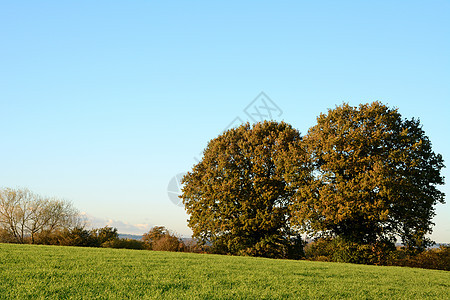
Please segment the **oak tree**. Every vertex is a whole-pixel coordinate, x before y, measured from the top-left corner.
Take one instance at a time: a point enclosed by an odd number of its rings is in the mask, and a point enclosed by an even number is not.
[[[301,182],[303,158],[300,147],[301,137],[298,131],[284,122],[265,121],[252,126],[248,123],[227,131],[209,142],[201,160],[184,178],[181,198],[190,217],[187,223],[193,232],[192,236],[204,244],[210,244],[216,252],[232,254],[273,257],[298,257],[302,255],[302,240],[290,223],[289,207],[296,188],[290,182]]]
[[[444,166],[442,156],[433,152],[430,141],[423,130],[418,119],[403,119],[397,109],[390,108],[378,102],[354,107],[344,104],[317,117],[317,124],[309,130],[302,142],[310,160],[309,168],[313,175],[307,185],[299,185],[293,210],[295,223],[312,235],[338,236],[350,241],[360,243],[373,243],[381,241],[395,242],[398,237],[407,246],[419,248],[425,247],[431,242],[425,235],[431,232],[434,207],[437,203],[444,203],[444,194],[437,189],[437,185],[444,184],[440,171]]]

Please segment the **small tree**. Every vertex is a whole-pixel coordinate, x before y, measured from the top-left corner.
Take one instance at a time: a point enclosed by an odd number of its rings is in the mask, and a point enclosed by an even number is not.
[[[437,189],[437,185],[443,184],[443,178],[439,171],[444,167],[441,155],[433,153],[429,139],[425,134],[418,120],[403,119],[396,109],[391,109],[378,102],[357,107],[352,107],[347,104],[329,110],[327,114],[321,114],[317,119],[317,124],[309,130],[303,141],[310,160],[310,170],[313,175],[306,184],[300,184],[293,207],[294,215],[293,221],[305,231],[316,236],[339,236],[346,240],[361,244],[382,241],[395,241],[398,236],[405,245],[422,249],[431,243],[424,235],[431,232],[435,204],[444,202],[444,194]]]
[[[89,247],[93,247],[98,246],[96,240],[92,236],[90,231],[82,227],[76,227],[71,229],[64,229],[60,234],[58,238],[59,240],[59,244],[65,246],[74,246]]]
[[[143,234],[142,240],[144,241],[149,249],[152,249],[155,242],[159,240],[168,234],[169,234],[168,230],[163,226],[155,226],[150,229],[148,233]]]
[[[152,250],[157,251],[170,251],[174,252],[183,251],[185,247],[184,248],[184,244],[181,240],[181,239],[173,235],[168,234],[157,240],[153,243]]]
[[[142,239],[146,245],[148,250],[163,251],[183,251],[184,245],[181,239],[175,235],[170,233],[164,226],[156,226],[151,228],[149,232],[144,234]]]
[[[119,237],[117,228],[114,228],[109,226],[105,226],[106,227],[91,230],[91,235],[97,242],[98,246],[101,246],[103,243],[115,240],[117,240]]]

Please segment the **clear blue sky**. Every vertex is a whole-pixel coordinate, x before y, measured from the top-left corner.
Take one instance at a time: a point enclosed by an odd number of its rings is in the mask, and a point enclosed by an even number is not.
[[[245,118],[244,108],[263,90],[284,112],[276,119],[287,121],[304,133],[315,124],[316,115],[345,101],[353,105],[377,100],[399,109],[403,116],[420,118],[435,150],[450,164],[449,118],[450,106],[450,2],[446,1],[315,1],[246,1],[227,1],[157,2],[145,1],[0,1],[0,137],[0,186],[25,187],[42,194],[70,200],[98,226],[109,224],[118,227],[122,233],[142,233],[153,225],[163,225],[184,235],[189,235],[184,209],[172,203],[167,196],[167,185],[172,177],[191,168],[195,162],[194,157],[236,117]],[[437,206],[436,226],[432,237],[439,242],[450,242],[450,208],[448,204]],[[440,189],[450,195],[448,185]],[[444,175],[449,178],[449,171],[445,168]]]

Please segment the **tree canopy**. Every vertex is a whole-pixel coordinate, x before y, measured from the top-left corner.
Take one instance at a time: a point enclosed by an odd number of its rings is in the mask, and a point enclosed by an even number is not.
[[[183,179],[182,199],[189,216],[188,224],[193,231],[193,236],[204,243],[210,243],[217,252],[274,257],[293,257],[301,254],[299,233],[305,233],[312,237],[337,237],[350,243],[386,245],[389,249],[399,238],[408,247],[423,249],[433,242],[426,237],[432,230],[432,221],[437,203],[444,203],[444,194],[436,188],[444,182],[440,171],[444,167],[442,156],[433,152],[430,141],[423,130],[419,119],[403,119],[396,108],[390,108],[378,102],[353,107],[345,103],[319,116],[316,123],[302,140],[298,131],[288,124],[268,121],[252,125],[248,124],[229,130],[209,142],[202,159]]]
[[[430,241],[424,236],[431,231],[435,203],[444,203],[444,194],[437,189],[437,185],[443,184],[443,178],[439,171],[444,167],[441,155],[433,153],[430,141],[422,129],[418,119],[402,119],[397,109],[392,109],[378,102],[354,107],[344,104],[317,117],[317,124],[309,130],[302,144],[308,156],[311,175],[307,184],[297,184],[298,188],[293,207],[293,221],[305,231],[313,235],[339,236],[347,240],[360,243],[372,243],[383,240],[393,242],[399,237],[406,246],[422,248],[428,245]]]
[[[216,252],[273,257],[298,257],[302,251],[301,239],[298,234],[292,227],[289,220],[289,209],[296,188],[289,182],[300,182],[303,175],[302,171],[303,157],[300,145],[301,139],[299,132],[284,122],[265,121],[252,126],[248,123],[227,131],[209,142],[202,159],[183,179],[182,200],[190,217],[188,223],[193,232],[193,236],[204,243],[211,243]]]

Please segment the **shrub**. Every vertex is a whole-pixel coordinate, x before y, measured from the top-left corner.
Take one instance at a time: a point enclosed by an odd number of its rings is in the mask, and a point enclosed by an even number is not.
[[[141,250],[145,249],[145,245],[144,242],[132,239],[114,239],[105,242],[101,244],[101,247],[108,248],[115,248],[132,249]]]
[[[331,258],[333,251],[331,243],[331,239],[326,239],[322,238],[309,243],[305,246],[305,257],[310,260],[318,260],[319,256],[321,261],[328,260]]]
[[[305,250],[306,259],[314,260],[340,262],[364,264],[386,265],[393,260],[395,249],[395,245],[392,243],[384,241],[380,241],[374,244],[360,244],[344,240],[340,238],[329,239],[319,239],[306,245]]]
[[[319,239],[306,245],[305,250],[307,260],[340,262],[377,265],[404,266],[431,269],[450,270],[450,246],[440,246],[439,248],[429,249],[425,251],[404,247],[395,248],[394,244],[389,242],[378,242],[374,244],[359,244],[346,241],[339,238],[329,239]]]
[[[12,243],[16,242],[16,240],[12,234],[8,231],[6,229],[0,228],[0,243]]]
[[[58,243],[59,245],[68,246],[78,246],[89,247],[96,246],[96,242],[92,237],[89,231],[81,227],[76,227],[72,229],[65,229],[59,234],[58,239]]]
[[[202,244],[197,241],[193,239],[189,239],[184,241],[183,240],[184,246],[184,252],[201,253],[201,254],[212,253],[212,250],[210,245],[208,245]]]
[[[170,235],[166,235],[161,238],[155,241],[153,244],[152,250],[159,251],[174,251],[172,252],[184,251],[184,245],[182,241],[178,238],[176,236]]]
[[[49,232],[43,232],[36,234],[34,242],[35,244],[52,245],[63,245],[59,242],[64,238],[64,231],[58,230],[57,231]]]
[[[442,245],[438,248],[429,249],[419,253],[411,253],[408,249],[402,248],[397,251],[399,253],[399,257],[395,262],[394,260],[394,265],[403,266],[422,268],[431,269],[436,269],[450,271],[450,246],[446,245]]]
[[[105,242],[115,240],[119,238],[117,228],[109,227],[110,226],[106,226],[102,228],[100,228],[92,229],[90,233],[92,238],[95,242],[95,246],[99,247],[100,246]]]
[[[173,234],[163,226],[154,226],[149,232],[144,234],[142,240],[144,241],[146,249],[150,250],[163,251],[185,251],[185,246],[181,239],[177,235]]]

